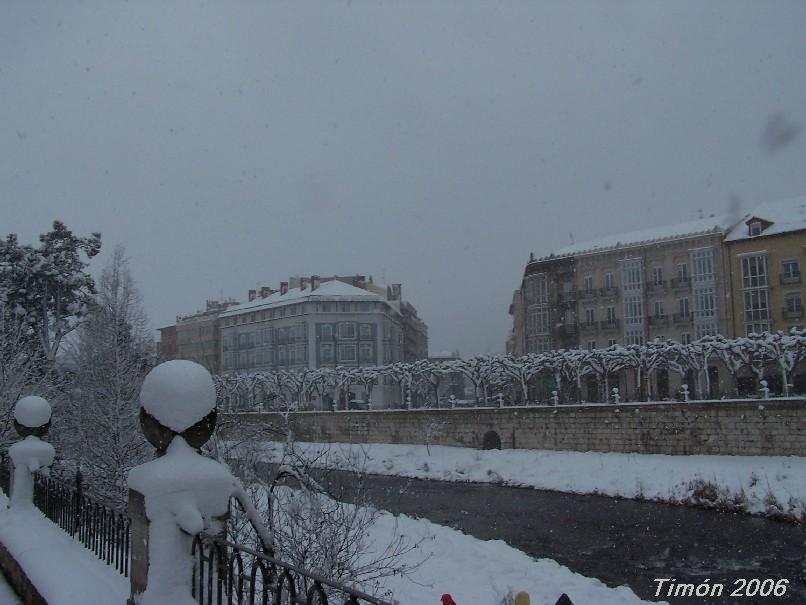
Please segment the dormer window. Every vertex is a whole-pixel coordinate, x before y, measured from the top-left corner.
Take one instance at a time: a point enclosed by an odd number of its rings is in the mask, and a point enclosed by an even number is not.
[[[761,221],[756,220],[749,223],[749,236],[757,236],[761,234],[763,227]]]

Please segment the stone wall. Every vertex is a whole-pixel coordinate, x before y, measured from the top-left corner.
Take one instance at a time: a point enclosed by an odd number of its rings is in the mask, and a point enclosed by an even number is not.
[[[503,448],[510,448],[684,455],[699,454],[744,455],[785,455],[806,456],[806,399],[775,399],[671,403],[490,408],[326,412],[301,412],[288,415],[296,440],[312,442],[423,444],[429,439],[429,444],[481,448],[485,438],[499,437]],[[286,423],[281,415],[268,413],[226,414],[235,427],[257,427],[283,432]]]

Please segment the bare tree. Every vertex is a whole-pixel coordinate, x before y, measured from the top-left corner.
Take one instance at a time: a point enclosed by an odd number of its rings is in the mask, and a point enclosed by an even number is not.
[[[79,329],[75,341],[70,348],[68,359],[74,376],[69,391],[69,412],[65,421],[71,425],[67,434],[72,436],[73,442],[66,444],[72,458],[92,480],[91,484],[98,495],[114,502],[123,503],[126,496],[126,476],[130,468],[144,461],[150,451],[138,429],[139,393],[143,380],[153,364],[154,348],[140,296],[128,267],[124,249],[119,246],[101,273],[96,299],[86,320]]]

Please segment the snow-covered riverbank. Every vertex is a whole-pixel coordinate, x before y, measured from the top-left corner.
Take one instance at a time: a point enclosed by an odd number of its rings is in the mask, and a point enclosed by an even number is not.
[[[346,444],[296,443],[294,447],[320,467],[350,470],[360,469],[367,473],[449,481],[482,482],[582,494],[594,494],[716,507],[806,522],[806,457],[786,457],[679,456],[536,450],[479,450],[455,447],[381,444]],[[284,443],[266,443],[261,456],[268,461],[280,462],[283,454]]]
[[[395,516],[390,513],[381,513],[369,532],[370,539],[378,542],[380,548],[397,534],[403,534],[414,540],[420,537],[426,537],[417,549],[406,554],[403,563],[413,564],[424,559],[424,563],[409,578],[397,576],[384,578],[383,585],[393,592],[393,598],[402,605],[429,604],[438,605],[441,594],[449,592],[460,605],[499,605],[503,596],[510,592],[527,591],[533,604],[554,604],[562,593],[567,593],[574,604],[595,603],[602,605],[621,605],[645,603],[635,595],[629,587],[610,588],[598,580],[580,575],[550,559],[534,559],[499,540],[491,541],[480,540],[453,529],[403,515]]]

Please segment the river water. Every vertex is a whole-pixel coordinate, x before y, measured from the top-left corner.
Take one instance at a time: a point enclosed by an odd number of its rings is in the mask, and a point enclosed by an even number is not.
[[[771,605],[778,603],[806,604],[806,536],[803,526],[732,513],[599,496],[587,496],[484,484],[445,482],[373,475],[365,478],[367,500],[378,508],[421,518],[457,529],[483,540],[499,539],[536,558],[550,558],[583,575],[597,578],[611,586],[627,584],[642,598],[657,601],[655,578],[674,578],[678,582],[698,584],[707,580],[726,585],[723,598],[664,598],[674,605],[743,604]],[[789,579],[789,587],[784,598],[728,597],[739,579]],[[331,470],[323,480],[343,500],[354,501],[355,474]]]

